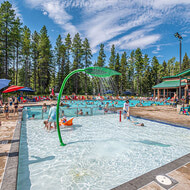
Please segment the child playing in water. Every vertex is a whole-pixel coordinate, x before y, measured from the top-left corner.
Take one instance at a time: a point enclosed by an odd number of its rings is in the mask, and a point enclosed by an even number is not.
[[[128,111],[127,116],[127,120],[129,120],[137,126],[144,126],[144,123],[140,123],[136,121],[131,120],[129,113]]]
[[[48,120],[45,120],[44,123],[45,124],[44,129],[46,128],[48,131]]]

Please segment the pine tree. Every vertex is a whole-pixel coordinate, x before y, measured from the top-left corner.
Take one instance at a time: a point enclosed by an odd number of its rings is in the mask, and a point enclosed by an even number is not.
[[[120,58],[119,53],[117,53],[115,63],[115,71],[119,72],[120,70],[121,65],[120,64]],[[115,78],[115,83],[117,87],[117,94],[119,94],[120,86],[120,79],[121,79],[119,75],[116,75]]]
[[[153,85],[155,85],[159,83],[159,63],[157,58],[156,57],[155,55],[152,59],[152,67],[153,81]]]
[[[11,65],[12,55],[12,51],[14,44],[14,42],[12,30],[14,26],[15,18],[15,13],[13,9],[12,10],[12,5],[7,1],[6,1],[2,3],[0,9],[0,17],[1,23],[0,21],[1,26],[0,35],[0,50],[2,58],[1,60],[3,61],[3,69],[4,73],[3,77],[8,78],[8,71]]]
[[[39,43],[39,35],[35,30],[32,36],[31,52],[32,64],[31,63],[32,67],[32,88],[33,86],[34,90],[37,90],[37,85],[38,83],[37,84],[38,78],[36,77],[38,77],[37,73],[39,69],[38,66],[39,66],[38,63],[39,53],[38,49]],[[39,89],[39,86],[38,87]]]
[[[127,78],[128,73],[127,62],[127,55],[125,51],[122,55],[121,60],[121,64],[120,71],[118,71],[122,74],[121,77],[120,91],[121,93],[127,90],[128,85]]]
[[[100,44],[100,49],[98,58],[97,62],[97,66],[102,67],[106,66],[105,65],[105,60],[106,56],[104,52],[104,44]]]
[[[83,68],[82,60],[83,54],[82,45],[82,41],[78,32],[74,37],[72,45],[72,49],[73,61],[73,68],[72,68],[73,70],[81,68]],[[79,91],[79,74],[75,74],[74,77],[74,85],[73,83],[74,88],[73,91],[77,94]]]
[[[92,55],[91,48],[90,50],[90,45],[87,38],[85,38],[85,40],[83,42],[83,52],[84,56],[83,58],[84,62],[84,66],[85,68],[89,67],[92,63],[91,61]],[[90,83],[86,74],[86,72],[84,78],[83,82],[85,87],[85,93],[87,93],[87,87],[89,84]]]
[[[182,66],[181,67],[181,71],[183,71],[187,69],[190,69],[190,60],[187,55],[187,54],[186,52],[183,58]]]
[[[21,44],[22,40],[22,23],[21,23],[19,18],[17,18],[14,23],[13,29],[13,33],[12,31],[14,38],[13,36],[14,40],[14,63],[13,67],[14,73],[13,80],[16,85],[17,85],[18,81],[18,73],[19,65],[21,57],[21,48],[22,42]]]
[[[143,86],[142,91],[144,95],[145,93],[148,97],[150,95],[152,91],[153,81],[153,75],[152,70],[150,66],[147,66],[147,68],[144,74],[142,81],[142,88]]]
[[[174,74],[173,70],[174,66],[174,62],[176,58],[174,57],[170,59],[169,58],[167,65],[167,72],[169,76],[173,75]]]
[[[61,66],[62,60],[63,54],[62,56],[63,51],[63,47],[62,47],[63,45],[61,36],[60,34],[56,40],[56,44],[54,52],[55,52],[55,64],[57,68],[58,72],[57,73],[57,77],[56,84],[60,90],[60,87],[61,89],[62,79],[60,79],[65,76],[63,76],[61,77]],[[63,68],[62,71],[63,73]]]
[[[66,38],[65,39],[65,75],[68,75],[70,73],[71,67],[70,55],[71,53],[72,42],[70,34],[68,33]],[[66,83],[65,90],[65,91],[67,94],[71,94],[73,90],[73,85],[72,83],[68,84],[70,83]]]
[[[109,59],[109,67],[110,69],[114,69],[115,68],[116,60],[116,56],[115,47],[113,44],[111,50],[111,55]]]
[[[52,57],[51,46],[49,38],[47,34],[47,30],[45,26],[44,25],[40,31],[40,35],[38,49],[39,53],[38,64],[38,85],[41,87],[38,89],[38,93],[47,93],[49,92],[49,88],[51,72]]]
[[[129,80],[131,90],[133,91],[131,92],[134,92],[135,86],[135,75],[134,71],[135,65],[135,55],[134,50],[133,50],[130,55],[129,62],[128,60],[129,66],[129,70],[127,78],[128,82]]]
[[[23,63],[23,69],[25,74],[24,77],[23,85],[27,87],[28,86],[30,86],[30,76],[31,72],[30,70],[31,68],[30,59],[31,51],[30,53],[31,44],[30,37],[31,33],[28,27],[26,26],[24,26],[23,31],[22,47],[22,51],[23,59],[22,57]]]
[[[141,88],[142,90],[141,86],[142,82],[141,81],[142,76],[142,72],[144,65],[144,63],[141,50],[140,48],[137,48],[135,52],[135,67],[137,79],[137,93],[141,93]],[[140,86],[140,90],[139,88]]]

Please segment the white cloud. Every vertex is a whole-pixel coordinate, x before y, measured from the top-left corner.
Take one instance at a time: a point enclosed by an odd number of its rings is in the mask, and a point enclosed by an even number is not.
[[[46,15],[49,14],[45,11],[43,11],[43,15]]]
[[[49,18],[50,18],[57,24],[67,33],[69,32],[72,36],[78,32],[78,31],[75,26],[71,23],[72,17],[72,16],[68,14],[65,10],[65,8],[64,3],[60,0],[45,0],[47,1],[41,0],[37,0],[39,1],[33,0],[26,0],[31,6],[33,8],[39,9],[43,9],[45,14],[47,13]]]
[[[120,49],[132,49],[137,47],[146,48],[160,40],[162,34],[155,34],[156,27],[165,22],[189,22],[190,18],[189,7],[190,9],[190,0],[145,0],[147,1],[139,0],[65,0],[24,0],[29,3],[32,8],[44,10],[43,14],[47,15],[57,24],[62,28],[65,33],[69,33],[73,36],[76,32],[80,32],[83,37],[88,37],[94,54],[97,50],[97,48],[100,43],[106,43],[109,45],[115,43]],[[67,10],[70,10],[75,7],[80,12],[77,25],[73,22],[75,15],[70,15]],[[160,50],[160,46],[157,46],[153,52],[157,54]]]
[[[10,2],[12,3],[12,7],[14,10],[17,18],[18,17],[19,17],[21,21],[22,23],[23,21],[23,19],[22,14],[21,14],[19,9],[16,3],[14,2]]]
[[[119,39],[115,41],[111,41],[109,44],[110,47],[113,43],[114,44],[120,49],[134,49],[139,48],[144,49],[148,47],[150,45],[158,41],[160,38],[161,37],[160,34],[153,34],[151,35],[147,33],[151,31],[151,29],[144,28],[144,29],[133,32],[128,35],[126,35]]]

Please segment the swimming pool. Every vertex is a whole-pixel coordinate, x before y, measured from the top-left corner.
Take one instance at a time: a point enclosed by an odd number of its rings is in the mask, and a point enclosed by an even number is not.
[[[98,100],[97,101],[91,100],[84,100],[86,101],[82,100],[83,101],[77,100],[78,101],[74,100],[67,100],[65,101],[61,101],[65,104],[67,104],[71,107],[96,107],[100,105],[105,106],[105,105],[108,101],[110,107],[111,106],[114,105],[116,107],[123,107],[123,104],[126,102],[123,100],[102,100],[104,101]],[[164,102],[154,101],[146,101],[134,100],[130,100],[129,102],[131,107],[132,107],[141,102],[143,105],[144,106],[151,106],[151,104],[159,105],[170,105],[170,103],[166,103],[164,104]]]
[[[68,100],[62,102],[66,105],[62,106],[60,106],[60,110],[59,112],[61,118],[61,114],[63,110],[65,114],[65,115],[69,117],[77,117],[78,115],[79,110],[82,109],[85,116],[87,114],[92,116],[93,115],[100,115],[104,113],[103,110],[103,109],[108,101],[109,108],[118,108],[122,108],[125,101],[121,100],[111,101],[113,100],[99,101],[93,101],[89,100],[83,101]],[[24,109],[27,109],[28,117],[29,119],[34,113],[36,119],[46,119],[48,118],[49,106],[46,113],[42,112],[42,110],[41,106],[36,106],[32,107],[28,107]],[[164,102],[147,101],[145,102],[146,101],[142,102],[144,106],[151,106],[151,104],[162,105],[164,105]],[[139,100],[130,100],[130,107],[134,107],[137,103],[141,103],[140,102]],[[113,113],[114,111],[113,109],[108,113]],[[165,104],[168,105],[170,105],[170,103]],[[101,110],[100,108],[99,106],[101,106]],[[67,106],[68,104],[69,106],[69,107]]]
[[[67,146],[63,147],[59,146],[57,132],[46,132],[43,128],[43,120],[26,120],[22,122],[19,158],[18,179],[17,186],[18,190],[25,190],[29,189],[34,190],[45,190],[60,189],[64,190],[71,189],[80,189],[105,190],[113,188],[138,176],[178,158],[190,152],[190,130],[150,121],[139,119],[137,120],[144,123],[145,127],[136,126],[128,121],[119,122],[119,116],[116,114],[111,114],[107,115],[99,115],[78,117],[74,119],[74,126],[62,129],[61,130],[63,141]]]

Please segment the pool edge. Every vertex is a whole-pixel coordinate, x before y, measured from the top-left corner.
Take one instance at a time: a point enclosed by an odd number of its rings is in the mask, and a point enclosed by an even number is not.
[[[147,185],[152,182],[157,182],[156,180],[156,176],[159,175],[163,175],[168,177],[167,174],[174,170],[175,170],[181,167],[190,162],[190,153],[187,154],[169,163],[157,168],[150,171],[142,175],[131,180],[116,187],[110,190],[136,190],[141,188]],[[171,185],[173,186],[172,187],[176,185],[176,183],[175,183]],[[162,187],[166,188],[163,186],[162,186]]]
[[[3,177],[1,186],[1,190],[16,190],[17,188],[17,178],[19,159],[19,152],[20,140],[21,124],[23,112],[20,112],[19,115],[13,137],[12,141],[11,139],[11,146],[10,151],[9,151],[7,160]],[[12,143],[14,141],[16,142]]]

